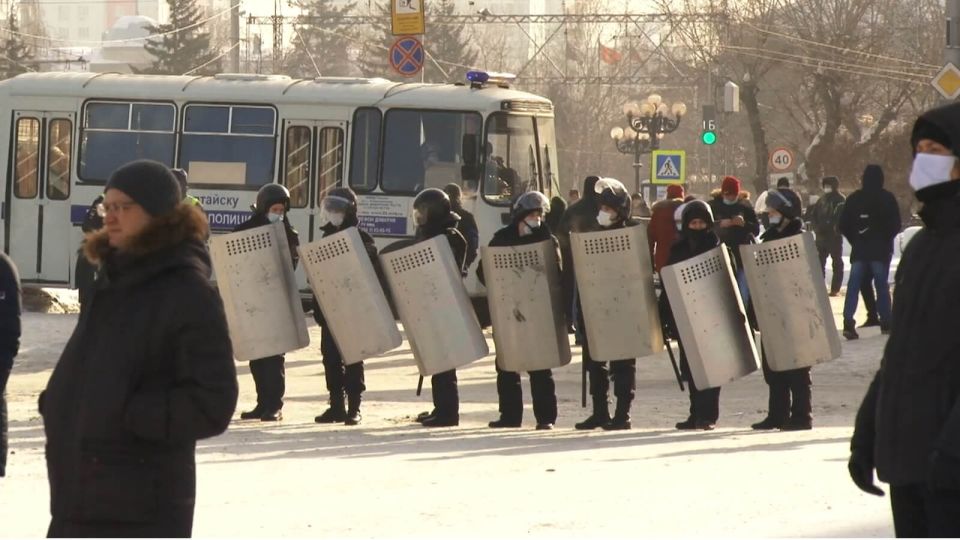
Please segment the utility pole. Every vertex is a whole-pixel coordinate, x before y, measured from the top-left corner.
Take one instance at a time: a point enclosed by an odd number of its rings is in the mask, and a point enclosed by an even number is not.
[[[231,46],[230,61],[230,72],[237,73],[241,73],[240,54],[240,0],[228,0],[232,2],[236,2],[231,8],[230,20],[231,36],[230,42]]]
[[[954,65],[960,68],[960,0],[946,0],[946,39],[944,53],[945,61]]]

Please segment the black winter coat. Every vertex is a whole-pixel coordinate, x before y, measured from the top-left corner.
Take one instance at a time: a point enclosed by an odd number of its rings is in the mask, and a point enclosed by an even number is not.
[[[872,181],[865,179],[862,188],[847,197],[840,219],[840,231],[851,245],[850,261],[890,261],[893,253],[893,242],[901,227],[901,220],[897,202],[893,194],[883,188],[882,180],[873,179]]]
[[[589,177],[584,184],[582,198],[567,207],[561,219],[559,228],[554,231],[565,254],[570,250],[570,234],[574,232],[587,232],[599,229],[597,218],[599,211],[599,206],[595,192],[595,186],[598,180],[594,177]]]
[[[810,222],[818,244],[822,245],[837,240],[840,235],[839,226],[846,198],[841,194],[835,191],[824,195],[813,205],[808,209],[807,218]]]
[[[466,268],[466,260],[468,245],[466,240],[456,227],[460,217],[456,213],[451,213],[448,218],[439,222],[425,225],[417,228],[415,242],[427,240],[439,235],[444,235],[447,239],[452,250],[455,262],[460,269],[462,275]]]
[[[5,254],[0,251],[0,371],[12,369],[14,359],[19,351],[21,332],[21,312],[22,308],[20,280],[16,267],[11,259]]]
[[[879,369],[860,407],[851,446],[855,450],[873,457],[879,479],[894,485],[923,483],[929,471],[929,461],[934,449],[960,460],[960,355],[960,313],[956,305],[960,292],[960,198],[955,197],[926,203],[921,213],[925,226],[912,239],[904,252],[896,276],[890,334]],[[954,469],[951,489],[960,490],[960,469]],[[941,475],[947,482],[951,475]]]
[[[764,231],[761,237],[761,242],[767,242],[785,238],[803,233],[803,222],[799,219],[794,219],[776,226],[772,226]]]
[[[329,328],[316,296],[313,296],[312,303],[314,319],[321,328],[321,341],[320,350],[324,358],[329,360],[336,359],[342,362],[342,355]],[[358,227],[358,232],[377,272],[378,279],[380,275],[377,249],[373,238],[367,233]],[[345,230],[352,226],[357,226],[357,219],[346,219],[340,227],[335,227],[329,223],[321,228],[324,238]]]
[[[104,268],[39,401],[45,431],[52,519],[49,535],[57,536],[183,536],[191,533],[195,491],[195,441],[217,435],[226,430],[237,403],[238,389],[231,344],[222,302],[210,280],[211,264],[203,241],[208,229],[205,217],[197,208],[181,204],[171,216],[157,220],[137,238],[129,253],[121,255],[110,249],[105,230],[90,237],[85,245],[86,256]]]
[[[299,256],[298,248],[299,244],[299,234],[290,224],[288,220],[284,216],[283,222],[290,251],[291,260],[295,269],[298,266]],[[251,218],[234,228],[232,232],[238,232],[272,224],[265,214],[255,213]]]
[[[716,224],[714,231],[719,238],[732,252],[738,268],[742,266],[739,246],[755,243],[757,237],[760,233],[760,227],[759,220],[752,206],[748,201],[738,200],[736,204],[729,205],[725,203],[721,197],[717,197],[709,202]],[[719,222],[725,219],[732,219],[739,216],[743,218],[745,225],[721,228]]]
[[[467,246],[464,265],[464,273],[469,268],[478,257],[479,247],[479,229],[474,215],[461,207],[457,207],[453,211],[460,216],[460,220],[457,224],[456,228],[461,234],[467,242]]]

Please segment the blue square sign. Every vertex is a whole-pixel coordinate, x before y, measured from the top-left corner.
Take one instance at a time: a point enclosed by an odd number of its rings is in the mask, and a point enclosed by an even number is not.
[[[653,184],[683,184],[685,181],[685,151],[679,150],[660,150],[652,152],[652,161],[651,180]]]

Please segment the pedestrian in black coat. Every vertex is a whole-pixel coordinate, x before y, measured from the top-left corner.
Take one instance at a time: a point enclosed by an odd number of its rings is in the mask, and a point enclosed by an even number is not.
[[[282,420],[283,398],[285,394],[285,359],[283,354],[249,361],[249,369],[254,380],[257,397],[256,405],[252,410],[242,412],[240,418],[244,420],[257,419],[268,422]],[[258,191],[256,203],[252,208],[254,212],[250,219],[236,227],[233,232],[244,231],[278,222],[283,223],[293,267],[296,268],[299,258],[299,234],[291,225],[286,215],[290,207],[290,194],[286,187],[278,184],[267,184]]]
[[[551,240],[557,250],[558,274],[562,269],[558,241],[552,234],[544,218],[550,211],[550,203],[544,194],[535,191],[523,193],[514,204],[511,223],[494,234],[489,244],[492,247],[529,245]],[[498,360],[495,364],[497,376],[497,386],[500,418],[487,424],[492,428],[521,427],[523,411],[521,379],[519,373],[501,370]],[[553,428],[558,415],[557,401],[552,369],[528,371],[530,382],[534,414],[536,418],[538,430],[548,430]],[[486,285],[482,265],[478,267],[477,275],[480,282]]]
[[[807,210],[807,218],[811,225],[816,237],[816,244],[822,269],[825,276],[826,262],[829,256],[832,260],[833,277],[829,292],[830,296],[838,296],[843,282],[844,264],[842,257],[843,238],[839,229],[840,219],[846,199],[839,189],[839,179],[835,176],[827,176],[822,179],[823,195]]]
[[[874,484],[873,473],[890,486],[894,526],[897,537],[960,537],[960,359],[956,353],[960,346],[960,311],[956,308],[960,290],[960,164],[960,105],[952,104],[923,113],[914,126],[911,143],[915,158],[909,181],[923,207],[920,213],[924,226],[907,245],[898,267],[889,338],[877,373],[859,409],[851,444],[849,471],[854,482],[866,493],[884,495]]]
[[[479,229],[474,215],[463,207],[462,200],[462,192],[460,186],[454,183],[450,183],[444,187],[444,191],[450,199],[451,205],[451,210],[460,217],[456,227],[467,242],[466,256],[463,268],[463,276],[466,277],[467,272],[477,258],[479,251]]]
[[[462,274],[465,267],[468,244],[456,227],[460,217],[452,211],[449,197],[441,189],[429,188],[420,192],[414,201],[414,214],[418,226],[416,230],[416,241],[420,242],[441,235],[445,236],[451,248],[456,263]],[[459,425],[459,394],[456,370],[452,369],[431,376],[431,384],[433,403],[433,410],[419,414],[416,420],[426,427],[444,427]]]
[[[861,189],[851,194],[846,200],[840,219],[840,231],[851,245],[851,265],[843,311],[844,321],[843,335],[848,339],[858,339],[854,318],[864,274],[869,271],[873,277],[877,300],[877,310],[882,333],[888,333],[891,313],[891,301],[888,280],[894,240],[901,228],[901,220],[897,202],[893,194],[883,188],[884,174],[880,165],[867,165],[863,173]]]
[[[140,160],[119,168],[108,181],[101,210],[105,215],[105,227],[85,242],[85,256],[102,268],[91,295],[38,403],[44,425],[52,518],[48,533],[51,537],[187,537],[191,534],[196,493],[195,448],[198,440],[218,435],[227,428],[237,401],[236,372],[224,310],[218,292],[210,282],[211,264],[204,243],[208,230],[207,220],[196,207],[182,204],[176,180],[163,164]]]
[[[739,246],[755,243],[760,229],[759,221],[755,211],[749,201],[740,199],[741,187],[740,180],[732,176],[728,176],[723,179],[720,195],[709,202],[716,225],[715,231],[720,240],[729,248],[733,255],[734,269],[735,275],[742,299],[745,305],[749,302],[749,293],[743,268]]]
[[[8,415],[5,391],[11,372],[14,360],[19,351],[21,332],[21,293],[19,277],[16,267],[11,259],[5,254],[0,251],[0,477],[5,477],[8,447],[7,433],[8,429]]]
[[[769,388],[767,416],[759,422],[752,424],[751,428],[757,430],[780,429],[784,431],[807,430],[812,429],[812,409],[811,394],[812,388],[811,367],[776,372],[770,369],[764,350],[762,357],[762,367],[764,379]],[[779,190],[770,190],[766,198],[766,208],[770,221],[770,226],[761,237],[761,242],[769,242],[801,234],[803,230],[800,208],[796,205],[796,201]]]
[[[667,294],[664,289],[659,298],[659,310],[668,337],[677,340],[680,345],[680,365],[681,377],[687,381],[690,402],[688,419],[676,424],[676,428],[682,430],[713,430],[719,418],[719,399],[721,388],[698,389],[694,383],[688,360],[683,347]],[[681,229],[678,237],[671,248],[666,266],[676,264],[693,258],[718,247],[721,243],[714,231],[714,219],[710,206],[701,201],[693,201],[684,204],[681,214]]]
[[[315,423],[330,423],[343,422],[347,425],[358,425],[361,420],[360,407],[365,386],[364,365],[362,361],[349,365],[344,364],[342,354],[327,323],[316,296],[313,296],[313,317],[321,329],[321,352],[323,361],[326,386],[329,393],[329,408],[315,418]],[[355,227],[375,268],[379,265],[374,239],[359,227],[357,212],[357,199],[355,194],[348,186],[331,189],[323,200],[321,218],[324,224],[321,228],[324,238]],[[349,405],[345,406],[345,394]]]

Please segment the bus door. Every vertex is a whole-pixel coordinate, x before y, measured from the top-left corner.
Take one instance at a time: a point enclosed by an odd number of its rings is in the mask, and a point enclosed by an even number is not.
[[[70,201],[70,173],[72,168],[74,112],[49,112],[15,111],[14,116],[12,180],[8,220],[10,234],[8,247],[10,256],[17,264],[22,279],[36,282],[65,283],[70,282],[70,241],[72,229]]]
[[[322,235],[320,219],[320,202],[328,191],[342,184],[344,169],[344,153],[346,121],[287,120],[284,127],[283,166],[280,182],[287,187],[291,195],[290,223],[299,231],[302,244],[319,239]]]

